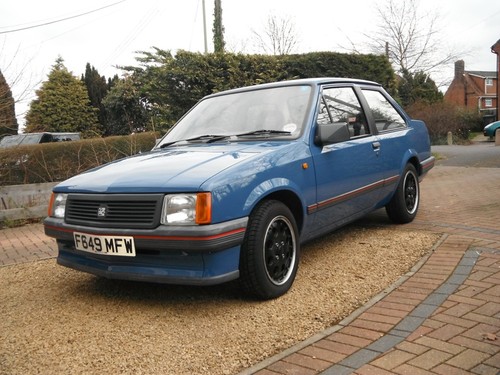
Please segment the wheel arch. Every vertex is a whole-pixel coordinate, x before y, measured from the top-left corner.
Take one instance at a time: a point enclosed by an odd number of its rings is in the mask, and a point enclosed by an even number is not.
[[[410,164],[412,164],[415,168],[419,176],[422,175],[423,171],[422,172],[422,167],[416,155],[414,155],[410,157],[405,165]],[[403,168],[405,167],[404,165]]]
[[[281,202],[289,208],[292,213],[294,217],[300,234],[302,230],[304,222],[304,212],[302,203],[299,197],[293,192],[289,190],[282,190],[273,192],[262,199],[269,200],[276,200]]]
[[[290,210],[295,220],[300,235],[303,229],[305,217],[304,209],[304,205],[301,199],[298,194],[294,191],[283,186],[279,189],[277,189],[268,191],[264,194],[260,194],[258,199],[251,200],[251,206],[252,206],[250,214],[254,211],[259,204],[260,203],[267,200],[275,200],[281,202],[287,206]],[[247,201],[247,205],[249,205],[250,201]]]
[[[423,173],[422,167],[419,159],[419,155],[417,151],[414,149],[407,149],[402,160],[400,161],[402,162],[399,168],[400,168],[400,177],[403,172],[408,164],[412,164],[414,166],[418,176],[421,176]]]

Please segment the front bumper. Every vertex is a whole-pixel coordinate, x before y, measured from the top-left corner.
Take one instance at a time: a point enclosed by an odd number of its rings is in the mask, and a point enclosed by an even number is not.
[[[48,218],[44,221],[45,232],[48,236],[56,238],[59,251],[57,261],[61,265],[107,278],[187,285],[213,285],[239,278],[239,260],[240,246],[244,237],[248,218],[242,218],[222,223],[203,226],[178,226],[174,227],[162,226],[152,230],[98,228],[66,224],[62,219]],[[114,256],[91,253],[75,250],[73,232],[79,232],[96,235],[128,236],[135,237],[136,257]]]

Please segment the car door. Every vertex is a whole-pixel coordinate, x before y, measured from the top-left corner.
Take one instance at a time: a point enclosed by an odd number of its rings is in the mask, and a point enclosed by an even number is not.
[[[377,137],[380,147],[378,159],[383,172],[385,181],[382,192],[383,196],[391,195],[395,188],[399,180],[399,176],[404,165],[402,159],[410,147],[408,143],[408,136],[407,134],[410,130],[407,125],[405,118],[397,109],[396,107],[381,90],[369,87],[361,89],[369,111],[376,128]]]
[[[315,232],[322,231],[336,227],[372,209],[378,202],[381,196],[380,188],[383,183],[383,171],[379,159],[379,143],[367,121],[364,110],[353,87],[329,87],[322,90],[319,100],[316,119],[316,124],[322,124],[336,126],[346,126],[349,132],[349,139],[337,143],[321,145],[316,142],[311,146],[317,182],[317,203],[308,207],[308,213],[314,214]]]

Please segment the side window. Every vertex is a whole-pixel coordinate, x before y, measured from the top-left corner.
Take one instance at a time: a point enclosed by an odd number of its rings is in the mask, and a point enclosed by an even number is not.
[[[323,90],[320,106],[317,119],[318,124],[329,124],[327,123],[340,124],[344,123],[348,127],[351,138],[370,134],[370,130],[364,113],[357,97],[352,88],[330,88]]]
[[[372,90],[363,90],[363,93],[374,116],[376,126],[379,132],[406,129],[406,124],[403,117],[397,111],[381,92]]]

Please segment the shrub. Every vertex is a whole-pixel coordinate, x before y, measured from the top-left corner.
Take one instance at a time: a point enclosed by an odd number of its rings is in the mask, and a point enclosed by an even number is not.
[[[321,77],[344,77],[365,79],[375,81],[383,85],[391,94],[395,94],[395,85],[394,72],[387,57],[375,55],[346,54],[330,52],[317,52],[301,54],[273,56],[265,55],[250,55],[226,53],[204,54],[178,50],[174,56],[170,51],[154,48],[154,52],[142,52],[143,56],[136,59],[141,63],[141,67],[127,67],[136,87],[132,92],[141,94],[137,100],[147,104],[155,120],[156,128],[165,131],[171,126],[203,96],[229,89],[249,85],[300,78]]]
[[[428,129],[432,144],[446,144],[448,131],[452,133],[454,143],[465,143],[468,139],[470,131],[480,129],[481,127],[481,116],[474,111],[468,110],[443,101],[429,104],[420,101],[409,106],[405,109],[411,117],[422,120],[426,123]]]
[[[58,143],[51,143],[0,149],[0,185],[10,185],[61,181],[102,164],[141,152],[150,150],[156,142],[156,133],[140,133],[127,136],[119,136]]]

